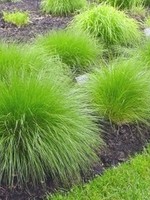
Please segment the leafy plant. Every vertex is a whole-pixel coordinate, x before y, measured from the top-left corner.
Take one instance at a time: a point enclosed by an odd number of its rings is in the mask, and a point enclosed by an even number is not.
[[[89,96],[92,103],[96,108],[100,116],[104,117],[118,124],[126,123],[130,123],[138,121],[146,122],[149,117],[149,101],[150,103],[149,73],[141,68],[141,66],[138,67],[136,62],[130,62],[126,61],[118,62],[114,63],[111,67],[105,68],[96,73],[92,75],[91,79],[88,85]]]
[[[137,23],[132,19],[128,17],[125,13],[107,5],[99,5],[76,16],[71,24],[71,28],[75,27],[76,29],[80,29],[86,31],[94,36],[98,38],[108,46],[113,45],[135,45],[140,40],[141,36]]]
[[[98,56],[101,56],[102,52],[102,46],[98,45],[98,44],[95,39],[94,39],[83,33],[78,33],[71,31],[64,31],[60,30],[62,31],[53,32],[43,37],[40,37],[37,43],[39,46],[44,48],[50,56],[51,55],[58,55],[62,61],[62,62],[66,64],[72,68],[72,70],[80,72],[81,71],[86,70],[89,65],[97,60]]]
[[[26,12],[14,11],[16,12],[3,12],[3,18],[5,22],[11,23],[17,26],[18,27],[19,27],[29,24],[30,20],[29,18],[29,14]]]
[[[85,1],[87,0],[72,0],[74,1],[70,0],[42,0],[41,5],[42,8],[44,12],[53,14],[54,15],[67,15],[76,11],[80,9],[85,7],[87,2]]]
[[[61,81],[55,81],[55,73],[50,75],[46,80],[39,72],[39,76],[30,76],[23,72],[21,76],[14,76],[8,81],[0,82],[0,148],[0,181],[11,186],[15,184],[22,186],[31,181],[34,186],[37,184],[44,184],[48,176],[53,181],[57,181],[63,183],[72,182],[80,179],[80,173],[81,171],[85,172],[91,164],[97,160],[97,157],[95,153],[95,148],[97,148],[100,142],[99,136],[97,134],[97,129],[94,123],[95,118],[89,115],[91,111],[87,108],[80,94],[69,85],[71,85],[66,78]]]

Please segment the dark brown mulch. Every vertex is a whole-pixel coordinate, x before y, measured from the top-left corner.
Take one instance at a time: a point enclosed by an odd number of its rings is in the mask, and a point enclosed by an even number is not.
[[[89,173],[84,176],[83,177],[83,182],[86,182],[92,179],[97,175],[101,175],[107,168],[115,166],[127,160],[132,156],[142,151],[144,147],[146,147],[147,144],[150,140],[150,130],[148,130],[145,126],[141,125],[142,126],[134,125],[125,125],[118,127],[114,125],[110,125],[110,123],[103,123],[103,129],[106,131],[102,132],[102,137],[106,144],[103,150],[99,151],[98,154],[101,160],[101,162],[93,167],[89,172]],[[43,199],[46,192],[53,192],[56,187],[56,185],[52,184],[51,181],[48,181],[47,185],[43,188],[40,186],[36,188],[35,189],[29,186],[28,190],[15,188],[14,186],[13,190],[11,190],[7,187],[0,187],[0,200],[41,200]]]
[[[0,3],[0,39],[4,39],[8,41],[17,40],[15,41],[23,42],[27,42],[31,40],[37,36],[37,35],[45,33],[51,30],[62,28],[65,28],[72,18],[71,16],[69,17],[53,17],[50,15],[43,14],[40,9],[40,1],[38,0],[24,0],[14,3],[9,2],[5,3]],[[12,10],[17,10],[28,11],[30,15],[30,19],[31,23],[30,24],[20,28],[18,28],[14,25],[8,24],[10,23],[5,23],[2,17],[2,11],[14,11]]]
[[[131,157],[138,153],[142,152],[143,148],[145,148],[150,141],[150,129],[143,125],[124,125],[120,126],[112,125],[111,124],[107,122],[103,122],[102,127],[102,132],[101,136],[105,143],[104,149],[100,150],[98,154],[101,161],[101,162],[94,166],[89,173],[89,174],[84,177],[84,181],[87,181],[97,175],[101,175],[106,169],[117,165],[120,163],[127,161]]]

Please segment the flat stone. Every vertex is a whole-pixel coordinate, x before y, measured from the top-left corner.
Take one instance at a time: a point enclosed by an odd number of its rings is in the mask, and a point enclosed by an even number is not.
[[[144,33],[146,37],[150,37],[150,28],[145,28],[144,31]]]
[[[82,74],[84,75],[81,75],[75,78],[78,84],[82,84],[86,83],[88,79],[88,75],[86,74]]]

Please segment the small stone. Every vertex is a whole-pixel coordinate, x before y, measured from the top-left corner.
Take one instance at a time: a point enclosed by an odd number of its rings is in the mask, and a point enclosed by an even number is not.
[[[88,75],[86,74],[82,75],[81,75],[75,78],[78,84],[82,84],[86,83],[88,79]]]
[[[144,33],[146,37],[150,37],[150,28],[145,28],[144,31]]]
[[[120,152],[118,156],[118,161],[121,161],[122,162],[126,160],[125,155],[125,153],[124,152]]]

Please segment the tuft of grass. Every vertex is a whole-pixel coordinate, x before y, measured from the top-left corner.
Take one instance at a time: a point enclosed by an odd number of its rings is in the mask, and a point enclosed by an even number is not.
[[[144,25],[145,23],[145,26],[149,28],[150,26],[150,17],[149,15],[146,19]]]
[[[61,30],[59,31],[52,32],[45,36],[44,37],[40,37],[38,41],[37,40],[37,45],[44,48],[44,49],[49,55],[58,56],[59,56],[62,62],[69,66],[73,70],[71,71],[80,72],[86,70],[88,70],[88,66],[92,64],[97,61],[98,57],[102,56],[102,46],[99,45],[97,41],[93,38],[84,33],[78,33],[71,31],[64,31]]]
[[[17,185],[20,187],[25,185],[31,182],[33,186],[41,184],[43,185],[48,178],[55,182],[65,184],[80,180],[80,173],[86,171],[93,163],[97,161],[95,150],[100,144],[100,138],[97,132],[97,128],[95,124],[95,117],[90,115],[91,111],[87,106],[82,95],[76,90],[72,88],[71,84],[66,77],[61,81],[55,81],[55,72],[48,78],[44,78],[39,71],[39,76],[33,76],[23,72],[20,77],[13,75],[9,81],[0,82],[0,152],[0,183],[4,183],[10,186]]]
[[[134,54],[133,59],[135,59],[140,62],[142,63],[144,68],[150,69],[150,43],[149,39],[147,39],[142,46],[139,47]]]
[[[83,186],[74,187],[68,194],[63,192],[57,194],[52,196],[47,197],[47,200],[109,200],[149,200],[150,198],[150,167],[149,169],[150,161],[150,149],[148,146],[148,148],[144,153],[140,155],[136,155],[136,157],[131,160],[130,161],[112,169],[107,170],[103,176],[100,176],[88,183]]]
[[[52,69],[58,69],[56,75],[58,78],[57,74],[61,74],[66,73],[66,75],[69,70],[68,67],[67,67],[63,64],[62,63],[58,57],[47,56],[47,55],[44,51],[44,50],[36,46],[36,47],[32,45],[19,45],[15,43],[11,43],[9,44],[5,42],[0,42],[0,80],[7,80],[14,72],[18,74],[18,77],[20,72],[20,71],[24,70],[28,72],[29,73],[37,73],[38,71],[43,69],[44,71],[47,70],[47,76],[52,72],[52,73],[56,72]],[[58,79],[60,79],[60,75]]]
[[[29,14],[26,12],[20,11],[8,12],[4,11],[3,14],[3,18],[5,22],[11,23],[17,26],[18,27],[19,27],[29,24],[30,22]]]
[[[144,0],[144,5],[150,7],[150,0]]]
[[[107,3],[115,7],[117,7],[123,9],[133,9],[131,8],[139,6],[143,5],[143,2],[145,1],[141,0],[105,0]]]
[[[111,6],[107,5],[98,5],[76,16],[70,26],[80,30],[86,31],[95,37],[99,38],[100,41],[104,42],[107,46],[114,45],[134,45],[138,43],[140,41],[141,37],[141,33],[140,33],[138,25],[136,21],[128,17],[123,11],[119,11],[115,8]]]
[[[95,73],[96,74],[91,75],[91,79],[87,86],[90,100],[93,105],[97,110],[97,111],[100,116],[110,120],[111,121],[120,125],[121,124],[126,123],[145,122],[149,117],[149,105],[150,99],[149,74],[146,70],[144,71],[141,66],[137,66],[137,62],[129,62],[127,60],[115,62],[107,68],[103,68]]]
[[[42,9],[44,12],[59,16],[65,15],[66,16],[72,13],[74,13],[74,12],[83,8],[86,7],[87,3],[87,1],[85,0],[72,0],[74,1],[70,0],[42,0],[41,5]]]
[[[138,6],[131,6],[133,7],[129,10],[129,14],[132,16],[135,16],[143,18],[147,17],[146,16],[147,12],[144,6],[145,5],[140,5]]]

